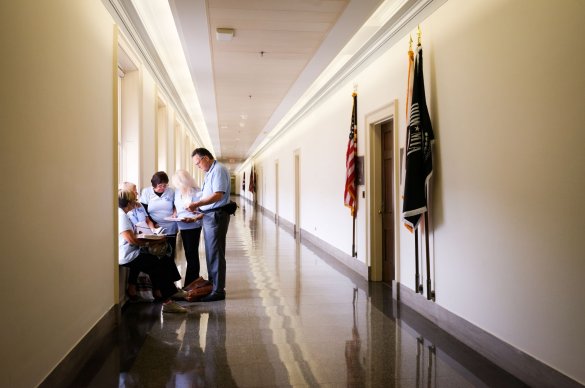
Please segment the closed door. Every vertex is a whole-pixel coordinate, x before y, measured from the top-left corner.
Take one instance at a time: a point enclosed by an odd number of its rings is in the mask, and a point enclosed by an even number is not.
[[[394,164],[392,120],[381,124],[382,158],[382,197],[383,201],[381,210],[383,231],[382,238],[383,244],[382,255],[383,281],[389,283],[395,279],[394,246],[394,211],[393,206],[394,202],[393,197],[393,168]]]

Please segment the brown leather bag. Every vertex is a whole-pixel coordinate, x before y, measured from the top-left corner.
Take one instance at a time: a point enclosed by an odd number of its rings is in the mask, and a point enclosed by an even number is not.
[[[203,297],[208,295],[212,292],[213,284],[202,277],[200,277],[195,280],[185,287],[185,291],[187,292],[186,300],[190,302],[198,301]]]

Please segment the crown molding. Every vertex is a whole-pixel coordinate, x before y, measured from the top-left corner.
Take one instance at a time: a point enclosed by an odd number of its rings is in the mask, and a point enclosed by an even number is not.
[[[282,124],[282,128],[268,141],[263,145],[252,152],[245,161],[247,162],[252,160],[263,152],[286,133],[298,122],[314,108],[334,91],[340,87],[357,71],[363,66],[375,59],[377,55],[382,53],[389,48],[406,28],[412,22],[423,17],[423,11],[428,8],[431,4],[439,6],[448,0],[407,0],[394,14],[370,39],[357,50],[347,62],[325,82],[323,86],[314,93],[305,104],[298,108],[297,111],[289,120]]]
[[[136,51],[143,63],[148,69],[165,95],[168,101],[171,101],[176,111],[197,143],[203,146],[207,146],[202,140],[191,117],[188,113],[179,94],[176,89],[158,54],[156,49],[147,32],[135,8],[130,0],[101,0],[116,23],[118,27]]]

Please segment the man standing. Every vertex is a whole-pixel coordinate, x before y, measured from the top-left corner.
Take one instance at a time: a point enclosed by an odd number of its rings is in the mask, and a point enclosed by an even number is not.
[[[202,299],[203,302],[211,302],[225,299],[226,258],[225,260],[226,237],[231,214],[221,208],[229,204],[231,187],[229,172],[226,167],[216,161],[211,153],[206,148],[197,148],[191,153],[194,164],[206,173],[199,201],[192,202],[187,208],[194,212],[198,209],[204,214],[203,221],[203,228],[207,267],[210,279],[213,284],[213,292]]]

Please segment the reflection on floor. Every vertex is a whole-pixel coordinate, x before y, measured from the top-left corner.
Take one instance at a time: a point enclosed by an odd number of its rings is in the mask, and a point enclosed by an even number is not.
[[[240,201],[240,207],[229,226],[227,257],[227,300],[210,303],[182,303],[190,310],[187,315],[161,314],[161,305],[150,303],[125,305],[119,329],[79,374],[73,386],[108,387],[264,387],[282,386],[315,387],[517,387],[525,385],[406,307],[393,304],[390,288],[382,283],[368,283],[335,261],[296,242],[290,234],[277,227],[272,220],[253,210],[248,202]],[[185,262],[179,260],[183,272]],[[204,266],[202,276],[207,277]]]

